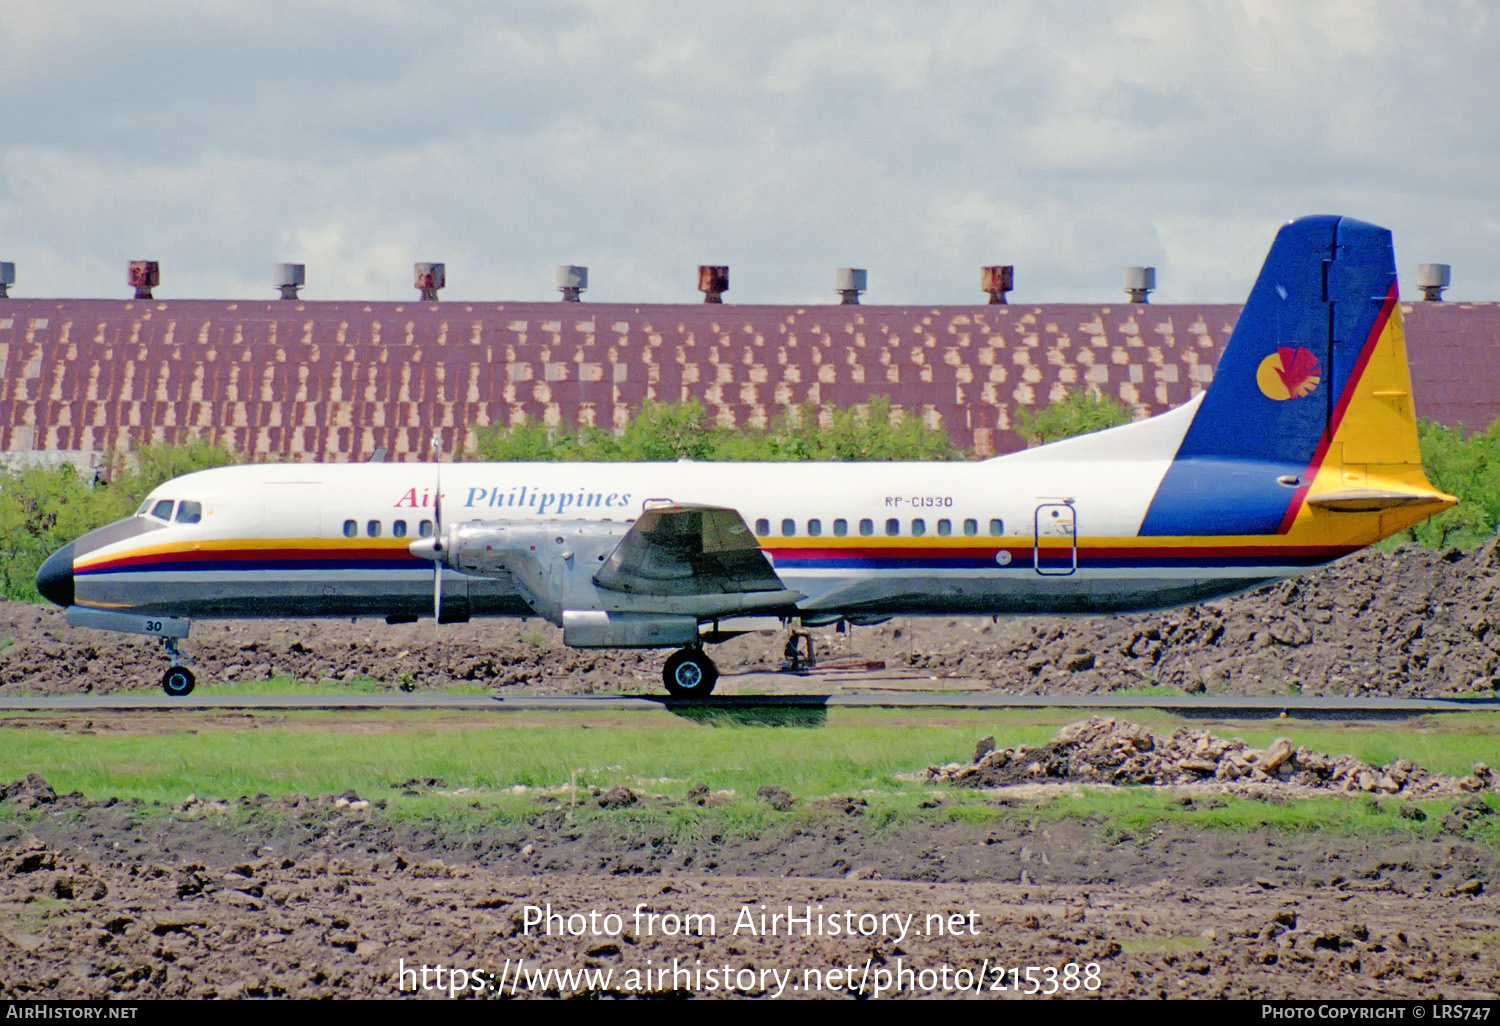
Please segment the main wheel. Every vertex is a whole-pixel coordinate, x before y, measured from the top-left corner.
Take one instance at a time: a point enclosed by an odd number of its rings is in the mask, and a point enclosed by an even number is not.
[[[679,698],[706,698],[712,693],[718,674],[716,666],[703,650],[688,648],[674,653],[666,662],[663,674],[666,689],[671,696]]]
[[[196,681],[195,676],[187,667],[175,666],[168,670],[162,680],[162,688],[167,695],[174,698],[185,697],[193,692]]]

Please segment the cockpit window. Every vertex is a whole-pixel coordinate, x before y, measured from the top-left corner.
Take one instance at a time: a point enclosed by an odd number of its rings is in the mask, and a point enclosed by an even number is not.
[[[174,500],[164,500],[157,501],[149,514],[155,518],[170,522],[175,504]]]
[[[202,518],[202,506],[200,502],[189,500],[183,500],[178,507],[175,521],[180,524],[198,524]]]

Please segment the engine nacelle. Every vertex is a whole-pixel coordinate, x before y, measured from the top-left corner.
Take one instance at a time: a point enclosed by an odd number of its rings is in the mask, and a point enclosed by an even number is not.
[[[594,610],[565,610],[563,614],[564,644],[577,648],[642,648],[683,647],[697,642],[699,635],[697,616],[651,614]]]
[[[561,627],[563,608],[596,605],[591,577],[630,528],[630,524],[601,521],[549,521],[525,523],[500,523],[473,521],[450,525],[437,553],[443,563],[459,571],[480,576],[506,577],[538,614]]]

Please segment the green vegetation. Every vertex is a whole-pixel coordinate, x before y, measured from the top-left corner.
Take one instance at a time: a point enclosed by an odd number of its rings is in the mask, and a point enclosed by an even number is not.
[[[280,714],[257,730],[196,720],[180,733],[83,735],[55,729],[55,713],[29,726],[0,728],[0,782],[39,768],[58,791],[80,790],[91,797],[138,798],[174,807],[192,793],[207,801],[253,794],[338,794],[351,787],[367,798],[388,800],[387,814],[467,830],[534,817],[559,803],[576,807],[579,818],[613,816],[589,801],[588,789],[622,786],[680,801],[682,805],[633,805],[626,817],[643,829],[662,827],[677,835],[706,827],[750,833],[824,815],[843,815],[823,799],[852,795],[864,800],[866,821],[886,828],[929,821],[980,824],[1018,815],[1098,820],[1117,842],[1146,841],[1162,823],[1188,823],[1210,829],[1430,833],[1439,829],[1451,801],[1420,801],[1427,818],[1422,822],[1400,816],[1401,799],[1328,798],[1288,802],[1233,797],[1188,803],[1172,793],[1146,788],[1095,790],[1063,785],[1023,806],[999,806],[987,795],[918,781],[925,766],[966,759],[976,737],[992,734],[1000,746],[1043,743],[1078,710],[908,713],[894,726],[889,711],[832,709],[823,719],[786,717],[787,726],[745,725],[727,716],[696,724],[664,711],[567,715],[521,712],[457,719],[441,713],[334,713]],[[1409,723],[1397,732],[1385,724],[1344,728],[1283,722],[1222,727],[1216,732],[1262,745],[1281,735],[1329,753],[1350,753],[1375,764],[1404,756],[1438,772],[1465,773],[1474,760],[1490,756],[1500,715],[1477,713]],[[790,815],[772,812],[755,794],[764,785],[783,787],[799,800]],[[684,800],[696,784],[733,795],[725,804],[704,808]],[[412,777],[444,780],[438,791],[412,797],[396,785]],[[1500,844],[1498,815],[1470,828],[1475,839]],[[1168,729],[1189,721],[1158,712],[1135,717]]]
[[[147,444],[128,455],[111,457],[105,484],[84,479],[70,463],[54,468],[33,467],[0,473],[0,591],[9,600],[39,601],[34,585],[35,574],[46,557],[62,545],[88,531],[133,513],[148,493],[164,481],[188,472],[233,463],[237,458],[227,450],[202,440],[179,445]]]
[[[1015,413],[1015,429],[1032,447],[1129,423],[1133,419],[1130,409],[1115,399],[1103,396],[1097,389],[1091,388],[1072,393],[1062,400],[1037,410],[1017,406]]]
[[[35,574],[46,557],[59,546],[109,519],[100,509],[106,504],[70,464],[53,469],[30,468],[5,474],[0,480],[0,589],[8,600],[39,600],[34,585]]]
[[[441,777],[452,786],[494,795],[514,787],[547,788],[627,785],[682,796],[696,783],[753,795],[761,784],[772,782],[802,796],[864,790],[902,791],[914,786],[898,777],[971,748],[982,718],[970,717],[975,727],[931,726],[887,727],[878,715],[831,716],[810,746],[804,729],[692,723],[664,712],[565,716],[507,714],[498,719],[469,717],[460,723],[456,745],[452,719],[435,713],[393,718],[376,714],[316,713],[287,717],[287,724],[250,731],[205,731],[195,734],[78,736],[37,727],[0,731],[0,781],[15,779],[40,766],[58,789],[178,802],[192,791],[205,798],[269,792],[337,793],[349,787],[378,791],[409,777]],[[1055,727],[1031,724],[1010,730],[1033,743],[1050,736]]]
[[[410,692],[416,690],[415,677],[409,673],[401,673],[394,682],[385,682],[361,675],[349,680],[326,678],[315,681],[298,679],[288,675],[279,675],[268,680],[221,683],[215,681],[209,682],[213,695],[234,696],[285,695],[387,695],[397,690]],[[458,684],[444,687],[443,695],[473,695],[490,694],[489,690],[478,684]],[[120,693],[136,693],[154,696],[160,692],[159,687],[150,686],[145,688],[127,690]]]
[[[1450,429],[1430,422],[1420,422],[1418,431],[1424,469],[1429,480],[1440,489],[1460,498],[1459,505],[1395,536],[1386,543],[1388,547],[1404,542],[1414,542],[1430,548],[1471,547],[1488,541],[1500,526],[1500,419],[1483,431],[1466,436],[1462,427]]]
[[[1187,694],[1183,689],[1151,683],[1134,686],[1122,687],[1114,687],[1109,690],[1109,694],[1113,696],[1144,697],[1179,697]]]
[[[331,695],[389,695],[396,691],[413,692],[419,689],[416,674],[404,671],[388,682],[361,675],[348,680],[325,678],[316,680],[300,679],[285,674],[262,680],[220,681],[199,676],[199,686],[211,686],[213,695],[226,697],[299,695],[304,696]],[[482,684],[463,683],[446,685],[441,689],[444,695],[487,695],[493,693]],[[159,685],[149,685],[122,689],[113,693],[121,695],[143,695],[155,697],[160,695]],[[33,697],[42,693],[17,685],[6,687],[5,694],[14,697]],[[0,644],[0,651],[4,651],[4,644]]]
[[[958,455],[941,428],[928,427],[921,418],[895,409],[888,398],[876,397],[865,407],[850,409],[806,405],[781,415],[764,431],[731,429],[718,425],[696,400],[678,404],[646,402],[622,431],[566,425],[551,427],[530,421],[514,426],[481,429],[471,458],[484,461],[667,461],[685,458],[700,461],[760,461],[837,460],[846,461],[951,459]]]
[[[1267,828],[1287,832],[1310,832],[1327,829],[1346,833],[1403,831],[1421,834],[1436,832],[1453,801],[1449,799],[1414,802],[1428,817],[1421,822],[1401,817],[1399,809],[1408,800],[1391,797],[1377,803],[1347,796],[1338,796],[1278,801],[1228,795],[1211,800],[1195,798],[1191,805],[1172,792],[1138,788],[1109,791],[1067,791],[1035,810],[1045,819],[1082,818],[1108,823],[1115,840],[1145,842],[1164,822],[1190,823],[1201,828],[1244,832]]]
[[[1163,954],[1184,955],[1209,949],[1210,942],[1208,938],[1200,935],[1174,935],[1161,937],[1127,937],[1121,941],[1121,950],[1127,954]]]

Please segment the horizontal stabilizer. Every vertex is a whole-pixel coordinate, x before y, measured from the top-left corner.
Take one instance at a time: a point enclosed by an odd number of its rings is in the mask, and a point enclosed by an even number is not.
[[[1394,492],[1366,489],[1354,489],[1322,494],[1307,498],[1306,505],[1316,508],[1336,512],[1372,512],[1425,504],[1452,505],[1453,497],[1434,492],[1425,493]]]

